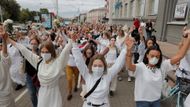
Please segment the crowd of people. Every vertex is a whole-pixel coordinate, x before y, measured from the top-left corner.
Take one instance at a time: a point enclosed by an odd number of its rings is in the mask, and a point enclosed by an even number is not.
[[[97,24],[85,23],[82,25],[74,24],[70,24],[66,26],[57,27],[47,30],[42,26],[37,30],[34,25],[30,25],[27,33],[16,31],[16,36],[8,35],[4,29],[3,24],[0,24],[0,99],[0,107],[15,107],[13,96],[12,81],[16,84],[15,90],[19,90],[26,85],[29,91],[33,107],[63,107],[61,92],[59,85],[60,78],[66,73],[67,87],[67,100],[72,100],[72,91],[78,91],[78,88],[82,87],[82,91],[80,95],[84,102],[82,107],[110,107],[109,96],[113,96],[117,86],[117,81],[122,79],[121,71],[122,72],[128,71],[128,81],[131,81],[131,77],[135,77],[135,88],[134,92],[136,107],[160,107],[160,102],[162,90],[163,82],[167,73],[172,70],[176,70],[176,65],[179,64],[179,68],[176,73],[178,78],[183,78],[190,80],[190,33],[190,29],[184,29],[182,32],[182,41],[179,50],[176,55],[166,60],[163,59],[162,51],[156,40],[156,37],[152,35],[153,29],[152,22],[149,20],[147,24],[141,24],[136,18],[132,27],[119,25]],[[190,106],[189,94],[186,101],[185,100],[186,107]]]

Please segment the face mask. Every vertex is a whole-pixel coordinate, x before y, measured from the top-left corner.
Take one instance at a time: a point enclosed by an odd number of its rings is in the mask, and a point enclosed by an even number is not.
[[[102,76],[104,71],[104,67],[92,67],[93,74],[97,76]]]
[[[154,57],[149,60],[149,64],[154,65],[156,65],[158,63],[159,59],[155,57]]]
[[[42,53],[41,55],[44,61],[47,61],[51,59],[51,54],[49,53]]]
[[[36,50],[38,47],[38,45],[30,45],[29,48],[32,49]]]

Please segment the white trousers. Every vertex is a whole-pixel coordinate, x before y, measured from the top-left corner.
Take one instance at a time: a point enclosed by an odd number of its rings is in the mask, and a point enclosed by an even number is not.
[[[118,75],[114,76],[114,77],[111,82],[110,85],[110,91],[116,91],[117,83],[117,79]]]

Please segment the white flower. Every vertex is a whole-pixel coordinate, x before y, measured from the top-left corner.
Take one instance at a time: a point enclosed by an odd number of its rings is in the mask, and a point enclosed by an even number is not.
[[[8,19],[4,21],[3,25],[6,26],[9,24],[13,24],[13,21],[10,19]]]

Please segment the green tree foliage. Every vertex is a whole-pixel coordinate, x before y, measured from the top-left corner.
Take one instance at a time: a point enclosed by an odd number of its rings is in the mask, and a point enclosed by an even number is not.
[[[20,13],[20,20],[21,22],[25,22],[30,20],[30,11],[27,9],[22,9]]]
[[[18,21],[19,19],[20,9],[20,5],[15,1],[17,0],[0,0],[0,6],[1,6],[3,11],[3,15],[4,19],[8,19],[9,18],[13,20]]]
[[[48,14],[49,12],[47,8],[41,8],[40,11],[41,14]]]

